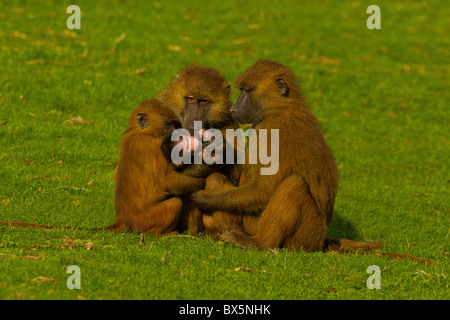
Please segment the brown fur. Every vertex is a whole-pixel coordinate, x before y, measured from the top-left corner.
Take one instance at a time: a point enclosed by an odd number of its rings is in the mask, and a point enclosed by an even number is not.
[[[212,103],[205,119],[195,119],[209,122],[212,128],[221,129],[225,127],[233,127],[235,123],[229,112],[229,108],[231,107],[230,94],[231,89],[224,77],[215,69],[196,64],[193,64],[182,70],[156,98],[163,102],[172,109],[182,123],[184,129],[186,125],[183,121],[187,112],[185,98],[191,96],[198,98],[206,99]]]
[[[157,97],[172,109],[178,116],[183,125],[183,128],[187,128],[190,120],[202,121],[204,128],[214,128],[220,130],[225,138],[225,129],[233,129],[237,128],[237,124],[233,119],[229,111],[231,106],[230,95],[230,87],[225,79],[219,72],[214,69],[200,65],[195,64],[187,67],[181,71]],[[234,165],[218,165],[192,164],[184,166],[180,169],[180,173],[190,176],[197,177],[207,177],[205,192],[209,193],[224,187],[228,188],[237,184],[238,177]],[[209,212],[202,218],[205,225],[205,233],[214,234],[218,231],[228,227],[237,226],[242,219],[226,212]],[[186,100],[187,97],[194,97],[198,99],[205,99],[211,103],[207,105],[203,111],[193,114],[196,110],[189,107]],[[168,145],[167,149],[166,159],[170,160],[170,153],[172,145]],[[201,109],[200,104],[196,108]],[[168,143],[168,139],[165,139],[165,143]],[[221,174],[213,172],[221,172]]]
[[[119,164],[117,169],[115,198],[116,214],[116,222],[110,227],[114,230],[127,229],[143,233],[162,234],[170,232],[175,229],[182,212],[182,200],[178,197],[202,188],[204,184],[204,179],[187,177],[175,172],[162,156],[160,149],[163,138],[169,130],[169,124],[177,119],[175,114],[157,100],[150,100],[142,103],[131,115],[128,128],[125,133],[126,137],[122,140]],[[146,113],[148,120],[148,127],[141,129],[136,122],[136,115],[141,112]]]
[[[327,231],[327,225],[332,216],[334,201],[337,190],[337,170],[333,155],[323,139],[316,118],[305,106],[294,75],[289,69],[275,62],[262,61],[249,68],[237,81],[237,87],[250,90],[255,109],[248,112],[262,115],[262,119],[253,125],[255,130],[264,129],[279,129],[279,171],[274,175],[268,176],[260,175],[261,164],[244,164],[238,188],[207,195],[203,192],[197,192],[192,195],[194,201],[201,209],[212,211],[217,210],[244,214],[243,220],[244,228],[252,236],[247,236],[233,230],[223,233],[222,240],[234,242],[239,233],[240,244],[244,246],[258,246],[262,248],[287,247],[295,249],[302,248],[307,251],[322,250]],[[281,97],[277,90],[276,77],[282,77],[289,87],[289,96]],[[268,150],[270,150],[270,139],[268,139]]]
[[[435,262],[432,260],[414,256],[407,254],[386,252],[382,252],[378,250],[384,244],[370,241],[366,242],[357,242],[345,239],[335,238],[326,238],[325,245],[325,250],[328,251],[337,252],[341,254],[358,252],[358,253],[363,255],[368,253],[373,254],[395,260],[406,259],[419,262],[426,265],[432,264]]]
[[[204,233],[216,237],[225,230],[232,228],[232,229],[243,230],[243,224],[242,215],[238,215],[231,213],[223,211],[215,211],[211,212],[203,212],[203,219]],[[204,191],[209,194],[222,190],[229,190],[237,187],[230,182],[229,178],[218,172],[212,174],[207,177],[205,186]]]
[[[222,226],[212,215],[204,222],[219,229],[221,240],[234,243],[243,248],[271,248],[284,247],[295,250],[302,249],[308,251],[324,250],[325,251],[374,253],[378,255],[396,259],[406,258],[428,264],[434,261],[405,254],[389,253],[377,251],[384,244],[373,242],[357,242],[345,239],[326,238],[327,228],[333,214],[333,208],[338,185],[338,175],[336,165],[332,154],[321,134],[317,120],[305,104],[294,74],[286,67],[278,63],[266,60],[258,62],[247,70],[236,82],[242,93],[231,110],[237,120],[246,123],[252,123],[254,129],[279,129],[279,170],[275,175],[269,176],[260,175],[261,164],[246,164],[241,166],[238,188],[228,184],[216,185],[215,193],[197,192],[192,194],[191,198],[202,210],[213,211],[217,210],[236,214],[236,227],[220,230]],[[267,149],[271,150],[269,138]]]
[[[183,202],[180,197],[200,189],[204,186],[205,180],[200,178],[193,178],[176,173],[163,157],[160,148],[163,138],[170,128],[173,122],[178,122],[176,115],[158,100],[147,100],[134,110],[129,119],[129,124],[122,141],[119,162],[115,175],[116,182],[115,197],[116,219],[114,224],[105,228],[115,231],[125,230],[134,231],[147,234],[162,235],[176,230],[194,233],[203,230],[200,213],[190,202],[188,198]],[[57,228],[86,230],[79,228],[47,226],[29,223],[1,221],[0,223],[17,226],[50,229]],[[138,114],[145,115],[145,122],[146,128],[142,129],[138,124],[137,118]],[[95,228],[87,230],[98,230],[104,228]]]

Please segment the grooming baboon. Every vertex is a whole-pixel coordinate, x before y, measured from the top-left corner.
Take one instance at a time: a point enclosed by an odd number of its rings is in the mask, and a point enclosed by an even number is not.
[[[178,115],[183,127],[189,131],[190,135],[194,136],[194,121],[202,121],[201,130],[207,130],[212,128],[220,130],[225,138],[225,129],[234,129],[238,127],[229,110],[231,106],[230,95],[231,87],[220,73],[212,68],[194,64],[183,69],[156,98],[164,102]],[[237,185],[237,172],[233,164],[194,164],[182,164],[174,167],[179,173],[194,177],[205,177],[209,175],[205,192],[214,192],[217,185],[223,182]],[[215,221],[220,222],[220,226],[237,228],[241,219],[234,215],[230,215],[225,212],[214,212]],[[168,161],[172,163],[171,152],[176,142],[171,141],[171,131],[166,137],[162,145],[163,153]],[[206,232],[213,233],[207,226],[211,226],[210,212],[204,212],[205,227]],[[223,143],[223,151],[225,155],[226,148],[233,148]]]
[[[220,73],[215,69],[196,64],[187,67],[180,72],[156,98],[163,102],[173,110],[175,114],[179,116],[183,128],[190,130],[194,130],[193,121],[201,121],[205,129],[212,128],[221,129],[235,126],[235,122],[229,112],[229,108],[231,107],[230,94],[231,87]]]
[[[179,118],[182,124],[182,128],[187,129],[193,137],[194,135],[194,121],[201,121],[203,130],[214,128],[223,131],[228,128],[235,128],[236,124],[229,111],[231,106],[230,95],[230,86],[222,75],[215,69],[196,64],[187,67],[180,72],[156,98],[163,102],[172,109]],[[186,164],[176,167],[176,170],[186,175],[198,177],[205,177],[214,171],[228,172],[232,172],[232,166],[214,164],[214,165],[203,164]],[[167,160],[171,163],[171,152],[176,142],[171,141],[171,133],[169,133],[164,140],[162,147],[163,152]]]
[[[143,102],[134,110],[129,119],[129,124],[121,144],[120,158],[115,177],[116,181],[115,196],[116,222],[110,226],[105,228],[86,229],[91,230],[107,229],[115,231],[126,230],[148,234],[161,235],[176,230],[194,233],[203,230],[200,213],[196,208],[189,205],[189,198],[184,205],[181,197],[204,187],[205,179],[188,177],[175,172],[163,156],[160,149],[162,141],[167,132],[180,126],[177,116],[159,100],[148,100]],[[57,228],[73,229],[70,227],[62,227],[48,226],[29,223],[3,221],[0,223],[18,226],[50,229]],[[84,230],[83,228],[73,228]]]
[[[241,225],[224,231],[219,237],[224,241],[234,243],[245,248],[271,248],[284,247],[296,250],[302,248],[307,251],[324,250],[328,251],[349,252],[361,249],[372,252],[383,244],[374,242],[358,242],[345,239],[326,238],[327,228],[333,213],[333,207],[338,185],[338,175],[334,158],[321,133],[316,119],[305,104],[294,74],[287,67],[275,62],[264,60],[256,63],[245,72],[237,81],[237,87],[242,91],[236,103],[230,110],[236,120],[241,123],[251,123],[258,134],[260,129],[279,129],[279,169],[274,175],[261,175],[261,168],[267,166],[260,163],[240,165],[240,170],[234,170],[240,173],[239,186],[235,187],[226,181],[216,178],[215,193],[197,191],[190,196],[201,210],[235,213],[237,221],[242,223],[243,231]],[[406,258],[428,264],[434,261],[404,254],[375,251],[375,254],[395,259]],[[208,224],[220,228],[220,224],[212,216]],[[267,150],[273,150],[269,141]]]
[[[114,230],[126,229],[143,233],[162,234],[175,230],[182,211],[182,201],[179,197],[200,189],[204,186],[205,180],[201,178],[194,178],[179,174],[165,160],[160,149],[163,138],[170,130],[179,127],[179,122],[177,117],[171,110],[158,100],[149,100],[142,103],[131,115],[128,128],[125,132],[126,136],[121,143],[121,153],[116,175],[116,189],[115,193],[116,221],[110,228]]]
[[[248,69],[237,81],[237,86],[241,91],[236,103],[230,110],[235,120],[244,124],[252,124],[258,135],[260,129],[279,129],[279,170],[273,175],[260,175],[260,169],[265,166],[260,163],[243,165],[238,187],[207,194],[202,190],[191,195],[195,204],[202,210],[231,212],[242,215],[245,233],[238,230],[229,230],[220,235],[223,240],[236,243],[241,246],[266,248],[285,247],[296,249],[302,248],[307,251],[320,250],[324,247],[328,224],[333,214],[333,207],[338,185],[338,173],[334,158],[321,133],[317,120],[305,105],[294,74],[286,67],[278,63],[264,60],[258,62]],[[271,151],[271,142],[269,138],[267,149]]]

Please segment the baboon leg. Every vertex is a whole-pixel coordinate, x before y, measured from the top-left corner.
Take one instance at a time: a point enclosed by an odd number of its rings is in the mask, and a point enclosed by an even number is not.
[[[208,193],[212,193],[217,192],[224,190],[231,189],[236,187],[226,176],[221,173],[216,172],[216,173],[211,174],[206,178],[204,191]]]
[[[227,212],[220,211],[216,211],[211,213],[207,213],[203,215],[203,221],[205,229],[204,232],[208,234],[214,235],[218,233],[222,232],[227,229],[233,229],[242,230],[242,215],[235,214]],[[221,192],[219,191],[235,188],[237,187],[232,183],[229,180],[226,176],[220,173],[213,173],[207,177],[204,191],[207,193]]]
[[[149,208],[133,214],[126,215],[125,220],[117,220],[109,229],[116,231],[127,229],[132,232],[137,232],[147,234],[153,234],[158,236],[175,230],[178,221],[181,214],[182,206],[182,202],[180,198],[174,197],[158,203],[155,205]]]
[[[181,214],[182,206],[182,199],[174,197],[159,203],[150,209],[148,213],[143,217],[146,220],[137,222],[145,224],[143,230],[138,230],[144,233],[149,234],[161,235],[170,232],[174,231],[178,222],[179,218]]]
[[[118,232],[124,230],[128,228],[125,222],[119,219],[115,221],[114,224],[111,225],[106,228],[108,230],[115,231],[113,232]]]
[[[265,210],[261,213],[260,217],[257,221],[256,234],[250,235],[232,230],[225,232],[220,236],[222,240],[228,242],[232,242],[244,248],[259,247],[263,249],[285,247],[296,250],[302,248],[307,251],[321,250],[323,246],[327,230],[326,219],[325,215],[319,212],[316,204],[309,191],[307,183],[301,176],[296,175],[292,175],[287,178],[278,186]],[[245,230],[249,230],[254,227],[250,225],[244,225]]]
[[[316,209],[316,205],[313,199],[311,197],[302,207],[300,223],[297,230],[294,235],[285,240],[284,247],[295,250],[301,249],[309,252],[314,251],[319,251],[323,249],[324,243],[328,228],[327,225],[327,220],[324,214],[323,215]]]
[[[183,204],[181,213],[180,218],[177,224],[176,230],[181,233],[186,232],[186,230],[189,234],[193,234],[197,233],[202,232],[204,228],[202,220],[202,216],[200,211],[194,204],[188,195],[181,198]]]
[[[202,221],[204,228],[202,232],[204,234],[216,237],[219,232],[219,226],[217,222],[213,217],[212,215],[207,214],[203,214],[202,217]]]

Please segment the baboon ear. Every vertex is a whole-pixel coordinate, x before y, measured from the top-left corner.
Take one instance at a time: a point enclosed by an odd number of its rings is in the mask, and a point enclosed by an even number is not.
[[[281,95],[285,97],[289,96],[289,87],[282,77],[278,77],[277,76],[276,81],[278,88],[278,90]]]
[[[143,112],[137,114],[137,122],[140,128],[143,129],[147,128],[148,127],[147,114]]]

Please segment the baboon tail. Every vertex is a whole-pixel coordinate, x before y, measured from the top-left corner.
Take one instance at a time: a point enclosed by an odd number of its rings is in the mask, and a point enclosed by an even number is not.
[[[428,265],[435,262],[432,260],[414,256],[407,254],[386,252],[382,252],[378,249],[385,245],[381,243],[369,241],[365,242],[359,242],[346,239],[338,238],[326,238],[325,241],[324,252],[337,252],[341,254],[346,253],[370,254],[374,254],[378,256],[386,257],[390,259],[394,259],[398,260],[403,259],[407,259],[420,262],[420,263]]]
[[[110,227],[99,227],[90,229],[88,228],[84,228],[65,226],[54,226],[46,225],[31,223],[24,222],[10,221],[0,221],[0,225],[6,225],[10,226],[26,228],[45,229],[68,229],[81,230],[96,231],[108,229]]]

